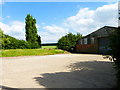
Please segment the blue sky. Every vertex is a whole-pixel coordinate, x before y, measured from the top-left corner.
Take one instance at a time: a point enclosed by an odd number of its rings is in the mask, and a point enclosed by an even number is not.
[[[39,35],[41,35],[42,41],[42,43],[46,43],[57,42],[58,39],[62,36],[69,32],[76,33],[78,32],[84,35],[85,35],[105,25],[113,26],[117,26],[116,19],[117,21],[117,8],[116,3],[98,2],[6,2],[0,5],[2,5],[2,18],[1,16],[2,21],[1,24],[0,24],[5,33],[10,35],[19,39],[25,39],[25,31],[24,26],[25,18],[27,14],[31,14],[37,21],[37,26]],[[116,14],[114,13],[111,12],[116,12]],[[112,21],[108,20],[111,19]]]
[[[94,10],[95,9],[98,7],[102,6],[108,3],[106,2],[94,2],[96,3],[90,2],[92,3],[88,2],[69,2],[65,3],[61,2],[46,2],[48,3],[44,2],[6,2],[3,6],[2,8],[3,12],[3,18],[5,18],[3,21],[5,23],[9,23],[7,22],[16,20],[23,21],[24,21],[24,17],[25,18],[27,14],[30,14],[37,19],[37,23],[41,23],[43,22],[49,25],[52,24],[60,24],[65,18],[75,15],[78,11],[80,9],[85,7],[89,7],[89,8]],[[6,18],[6,17],[6,16],[10,16],[11,17],[10,19]]]

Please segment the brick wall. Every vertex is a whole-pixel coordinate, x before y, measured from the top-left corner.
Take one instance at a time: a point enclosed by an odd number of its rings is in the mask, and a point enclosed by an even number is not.
[[[86,44],[82,45],[76,45],[76,51],[79,52],[92,53],[98,53],[98,45],[96,44]]]

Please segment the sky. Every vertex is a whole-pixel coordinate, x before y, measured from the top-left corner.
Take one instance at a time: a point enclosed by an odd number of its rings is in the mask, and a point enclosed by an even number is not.
[[[37,21],[36,26],[38,30],[38,34],[41,36],[42,42],[43,43],[53,43],[57,42],[60,38],[70,32],[75,34],[78,33],[83,34],[81,35],[86,35],[104,26],[112,26],[117,27],[118,25],[118,19],[117,21],[118,15],[118,3],[116,2],[72,2],[3,2],[5,3],[0,3],[0,8],[2,8],[2,12],[0,12],[0,21],[0,27],[4,32],[4,33],[14,37],[18,39],[22,39],[25,40],[25,18],[27,14],[31,14]]]

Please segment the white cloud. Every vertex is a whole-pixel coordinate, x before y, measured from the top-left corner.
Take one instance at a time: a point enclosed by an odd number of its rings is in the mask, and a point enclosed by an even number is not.
[[[76,32],[79,32],[85,35],[95,30],[97,30],[97,29],[106,25],[111,26],[117,26],[118,24],[117,17],[118,19],[117,13],[118,9],[118,5],[116,2],[115,4],[105,5],[101,7],[99,7],[95,10],[91,10],[88,8],[86,8],[80,9],[78,13],[74,16],[72,16],[66,19],[63,25],[65,25],[63,26],[70,29],[68,30],[72,30]]]
[[[15,22],[11,22],[10,24],[5,24],[1,22],[0,23],[0,27],[4,32],[4,33],[14,37],[18,39],[25,39],[25,30],[24,32],[25,28],[24,30],[25,25],[24,22],[17,21],[13,21]]]
[[[40,25],[36,24],[36,28],[40,28]]]
[[[51,43],[50,42],[52,43],[57,41],[61,36],[61,34],[54,35],[47,32],[39,32],[39,34],[41,37],[42,43],[49,43],[47,42]],[[62,35],[63,35],[63,34],[62,33]]]
[[[42,22],[41,24],[44,25],[46,23]]]
[[[69,32],[67,31],[69,30],[64,28],[54,25],[50,26],[46,26],[42,28],[44,29],[51,33],[63,33],[61,34],[66,33]]]
[[[5,24],[1,22],[0,23],[0,27],[4,32],[5,34],[9,35],[18,39],[22,39],[25,40],[25,23],[20,21],[14,21],[12,22],[8,23],[10,24]],[[40,27],[37,23],[36,26],[38,29]]]
[[[118,24],[117,18],[118,18],[117,14],[118,8],[117,3],[113,4],[105,5],[104,6],[96,8],[95,10],[91,10],[88,8],[84,8],[80,9],[76,15],[66,18],[62,25],[63,26],[50,25],[52,26],[45,26],[42,28],[46,31],[42,32],[40,32],[41,38],[42,36],[42,41],[47,42],[57,42],[58,39],[62,36],[69,32],[78,32],[84,35],[86,35],[106,25],[107,26],[117,26]]]
[[[5,16],[8,18],[10,18],[10,16]]]
[[[2,16],[1,18],[0,16],[0,21],[3,20]]]
[[[48,43],[53,42],[59,41],[57,40],[60,38],[67,33],[68,33],[68,29],[54,25],[50,25],[52,26],[45,26],[43,27],[44,31],[40,31],[39,34],[42,38],[41,38],[43,42],[44,43],[50,42]]]
[[[61,37],[65,35],[66,34],[58,34],[60,33],[55,34],[51,34],[47,32],[39,32],[39,34],[41,37],[42,43],[50,43],[57,42]]]
[[[4,4],[3,0],[0,0],[0,5],[3,5]]]
[[[118,5],[116,2],[115,4],[111,4],[102,6],[97,8],[94,10],[92,10],[88,8],[84,8],[80,9],[76,15],[66,18],[64,22],[63,22],[61,26],[53,25],[49,25],[45,26],[45,23],[41,23],[39,27],[38,23],[36,26],[38,26],[36,27],[41,29],[43,30],[38,32],[41,37],[41,38],[43,42],[43,43],[48,42],[57,42],[58,39],[62,36],[69,32],[77,32],[75,33],[79,32],[84,35],[86,35],[106,25],[111,26],[117,26],[118,24],[118,20],[117,22],[118,18],[117,14],[118,12]],[[25,31],[24,26],[25,26],[24,22],[16,21],[15,21],[10,24],[4,24],[0,22],[0,26],[4,31],[7,34],[15,37],[21,39],[25,39]]]

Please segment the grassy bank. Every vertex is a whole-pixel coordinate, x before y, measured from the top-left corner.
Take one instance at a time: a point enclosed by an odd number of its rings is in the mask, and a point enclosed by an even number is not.
[[[56,46],[42,46],[42,48],[51,48],[56,49],[58,47]]]
[[[22,56],[33,56],[44,55],[48,55],[61,54],[67,53],[67,52],[62,50],[56,49],[11,49],[7,50],[2,50],[1,52],[2,56],[0,56],[1,57],[9,57]]]

